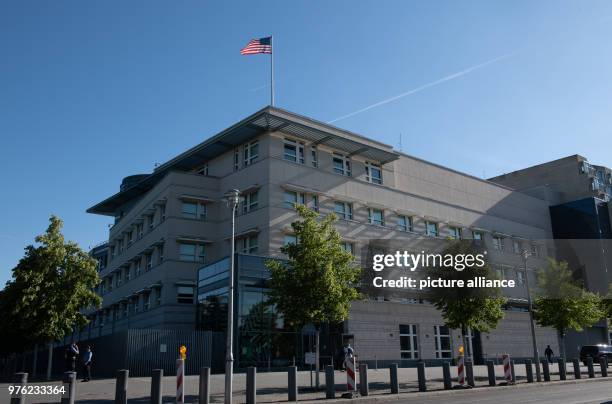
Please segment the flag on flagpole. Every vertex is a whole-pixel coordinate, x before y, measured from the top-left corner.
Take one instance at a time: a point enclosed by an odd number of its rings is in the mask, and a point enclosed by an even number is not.
[[[239,52],[243,55],[260,54],[272,54],[272,37],[267,37],[263,38],[257,39],[253,39]]]

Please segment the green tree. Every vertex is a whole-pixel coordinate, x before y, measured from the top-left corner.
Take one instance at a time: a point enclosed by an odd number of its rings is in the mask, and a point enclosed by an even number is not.
[[[567,262],[559,262],[549,257],[547,266],[538,274],[538,289],[537,296],[534,302],[534,317],[540,326],[553,328],[557,331],[561,350],[561,356],[565,359],[565,333],[570,329],[581,331],[584,327],[589,327],[605,317],[605,313],[602,307],[602,299],[596,294],[584,290],[579,282],[574,279],[568,266]]]
[[[93,290],[100,281],[96,268],[96,261],[84,251],[74,242],[66,242],[61,232],[62,221],[53,215],[46,233],[35,238],[37,245],[26,246],[24,256],[12,271],[12,278],[6,285],[0,296],[0,306],[3,315],[0,324],[3,330],[10,330],[10,335],[4,336],[10,340],[21,339],[21,346],[12,346],[19,349],[35,343],[49,343],[52,350],[51,343],[64,337],[77,327],[81,328],[89,322],[80,309],[100,306],[102,300]]]
[[[500,288],[477,287],[473,288],[463,287],[454,287],[450,288],[431,288],[429,298],[432,303],[441,313],[447,327],[461,330],[462,340],[467,354],[466,335],[469,329],[482,332],[486,332],[495,327],[503,317],[502,307],[506,301],[502,296]],[[480,267],[474,262],[460,271],[456,270],[450,260],[444,260],[438,265],[426,269],[427,275],[433,278],[439,278],[447,280],[462,280],[466,286],[467,282],[477,277],[483,277],[487,279],[497,279],[487,262]],[[457,240],[451,242],[442,252],[442,256],[451,255],[455,257],[470,255],[475,255],[479,253],[470,240]]]
[[[319,221],[319,214],[301,205],[296,206],[300,219],[291,224],[298,242],[286,245],[280,250],[289,257],[287,261],[273,260],[266,262],[271,274],[268,285],[270,289],[269,300],[283,316],[284,322],[299,331],[304,325],[313,324],[316,330],[316,374],[317,388],[319,385],[319,335],[321,325],[325,323],[338,323],[347,319],[352,300],[359,299],[360,295],[356,288],[359,281],[361,269],[352,265],[354,256],[342,248],[340,235],[333,224],[337,218],[332,213]]]

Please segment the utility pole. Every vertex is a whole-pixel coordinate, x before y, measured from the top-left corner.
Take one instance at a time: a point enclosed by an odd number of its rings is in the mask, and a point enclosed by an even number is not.
[[[539,354],[537,344],[537,340],[535,330],[534,318],[533,313],[533,305],[530,291],[528,271],[527,268],[527,260],[531,253],[527,249],[523,249],[522,256],[524,264],[525,282],[527,293],[529,315],[533,349],[533,358],[535,363],[536,369],[536,373],[537,381],[540,382],[541,380],[541,375],[539,359]]]

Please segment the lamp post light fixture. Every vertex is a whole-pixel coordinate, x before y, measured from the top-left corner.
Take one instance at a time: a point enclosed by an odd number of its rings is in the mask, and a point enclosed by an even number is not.
[[[240,190],[232,189],[224,194],[224,199],[231,211],[231,227],[230,250],[230,262],[228,286],[228,302],[227,304],[228,312],[226,338],[226,355],[225,378],[225,391],[224,404],[231,404],[232,400],[233,357],[233,310],[234,288],[234,267],[235,243],[234,239],[235,235],[235,215],[236,209],[240,201]]]
[[[535,363],[536,369],[536,377],[538,382],[542,381],[541,380],[541,375],[539,359],[539,354],[537,344],[537,340],[535,330],[534,318],[533,313],[533,304],[530,291],[529,280],[527,265],[527,260],[531,253],[527,249],[523,249],[521,254],[523,259],[524,266],[525,280],[525,284],[527,292],[528,308],[529,312],[530,326],[532,338],[533,352],[533,358]]]

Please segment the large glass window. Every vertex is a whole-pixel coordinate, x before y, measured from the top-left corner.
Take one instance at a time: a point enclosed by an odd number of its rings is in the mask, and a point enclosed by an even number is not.
[[[284,139],[284,159],[289,161],[296,162],[301,163],[299,164],[304,164],[304,143],[295,141],[290,139]]]
[[[446,326],[434,325],[435,347],[435,354],[437,359],[444,358],[452,358],[452,352],[450,332],[449,328]]]
[[[414,231],[413,230],[412,218],[407,216],[401,215],[399,216],[398,217],[397,224],[398,230],[406,232],[410,231]]]
[[[344,241],[344,242],[341,243],[342,249],[354,255],[354,245],[353,243]]]
[[[353,214],[352,203],[336,201],[334,204],[334,209],[335,213],[340,219],[351,220],[352,220],[353,216]]]
[[[318,155],[316,147],[311,147],[311,165],[316,168],[317,166],[318,168]]]
[[[202,220],[206,218],[207,209],[206,205],[202,203],[192,202],[182,202],[182,209],[181,211],[184,218],[194,219],[198,219]]]
[[[513,252],[516,254],[520,254],[521,252],[521,242],[518,240],[513,240],[512,242],[513,248]]]
[[[381,165],[375,163],[367,162],[365,167],[366,171],[366,181],[376,184],[382,184],[383,182]]]
[[[283,245],[286,246],[289,244],[296,244],[297,242],[297,237],[294,235],[285,235]]]
[[[303,193],[291,191],[285,191],[284,195],[284,199],[285,207],[292,209],[294,209],[297,204],[305,205],[305,194]]]
[[[205,246],[197,244],[179,243],[179,259],[182,261],[199,262],[203,262],[205,257]]]
[[[245,253],[249,254],[256,253],[258,250],[258,236],[256,235],[251,235],[253,236],[246,237],[242,239],[242,252]]]
[[[383,211],[379,209],[369,208],[368,211],[369,217],[369,221],[372,225],[373,224],[381,226],[384,226],[385,222],[384,221],[384,213]]]
[[[449,232],[449,236],[452,240],[453,239],[457,240],[462,238],[461,231],[462,230],[458,227],[452,226],[448,228]]]
[[[479,242],[481,242],[483,239],[483,233],[479,231],[473,231],[472,233],[472,237],[474,241]]]
[[[419,359],[418,351],[417,330],[417,326],[413,324],[406,325],[400,325],[400,354],[402,359]]]
[[[429,221],[427,221],[426,224],[426,235],[430,237],[438,237],[439,233],[438,223]]]
[[[177,286],[177,303],[188,304],[193,304],[194,300],[194,288],[191,286]]]
[[[338,153],[333,153],[333,168],[334,172],[343,175],[347,176],[351,176],[351,163],[349,157]]]
[[[492,240],[493,240],[493,248],[496,250],[503,251],[504,249],[504,241],[503,237],[499,236],[494,236]]]
[[[243,205],[243,213],[247,213],[258,208],[258,191],[253,191],[255,192],[248,193],[244,196]]]
[[[259,144],[257,140],[252,142],[244,145],[244,165],[247,166],[253,163],[258,157],[259,148]]]

